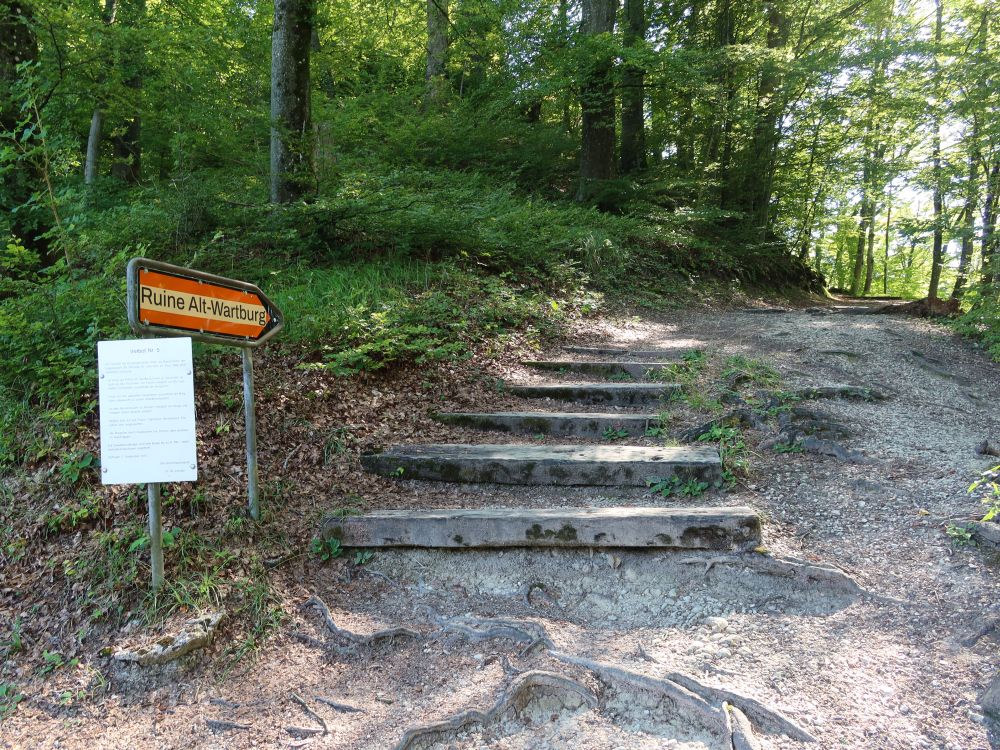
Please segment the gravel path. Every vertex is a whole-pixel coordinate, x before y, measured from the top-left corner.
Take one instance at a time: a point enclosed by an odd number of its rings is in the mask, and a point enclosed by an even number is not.
[[[485,552],[381,552],[362,569],[343,559],[305,577],[291,567],[289,587],[299,593],[280,632],[253,664],[217,680],[192,671],[117,674],[110,699],[68,717],[54,704],[48,713],[37,701],[0,727],[2,747],[248,747],[394,748],[408,728],[492,706],[517,671],[546,670],[571,677],[600,698],[595,707],[542,691],[482,723],[473,722],[412,747],[732,750],[727,741],[690,711],[559,662],[546,647],[529,650],[511,638],[472,639],[440,627],[461,617],[501,618],[527,624],[549,637],[551,648],[659,679],[678,673],[758,701],[817,737],[806,744],[780,731],[757,729],[763,749],[821,748],[980,750],[998,746],[976,701],[1000,667],[995,636],[962,646],[984,615],[997,610],[997,557],[984,549],[955,546],[943,529],[948,522],[972,519],[981,508],[965,489],[994,459],[977,455],[974,447],[986,439],[1000,441],[1000,370],[982,354],[934,324],[895,316],[807,310],[768,314],[711,310],[581,322],[575,343],[649,348],[694,346],[716,359],[736,355],[762,359],[781,373],[783,389],[842,384],[883,389],[890,397],[883,401],[823,400],[809,404],[850,431],[841,443],[864,458],[855,463],[804,453],[753,452],[751,475],[731,492],[710,492],[690,504],[750,506],[763,516],[768,553],[841,569],[861,585],[863,592],[831,581],[780,578],[737,561],[660,551],[599,554],[576,550]],[[393,482],[384,507],[679,504],[678,499],[654,497],[641,488],[531,488],[452,485]],[[358,647],[329,635],[316,609],[298,606],[313,594],[323,598],[338,626],[363,634],[402,624],[422,633]],[[524,402],[497,392],[441,408],[524,409]],[[448,427],[454,442],[529,442],[530,436],[493,436]],[[510,381],[542,382],[560,378],[510,365],[494,374]],[[319,728],[292,695],[300,696],[327,723],[328,733],[297,735],[287,727]],[[351,705],[361,711],[339,712],[316,697]],[[698,415],[679,406],[679,423],[697,423]],[[229,722],[250,728],[209,727],[207,720]]]

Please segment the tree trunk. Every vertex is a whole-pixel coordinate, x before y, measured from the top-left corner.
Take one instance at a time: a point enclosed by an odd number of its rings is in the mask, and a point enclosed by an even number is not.
[[[749,150],[740,166],[742,191],[741,202],[751,225],[760,229],[762,239],[769,225],[769,215],[776,156],[780,135],[778,124],[783,107],[781,92],[783,76],[779,67],[769,59],[764,63],[761,71],[753,133]],[[778,50],[786,45],[790,29],[789,18],[781,11],[782,0],[772,0],[766,7],[768,29],[766,42],[768,50]]]
[[[12,132],[16,129],[20,116],[20,104],[17,100],[13,89],[18,79],[16,68],[19,64],[37,59],[38,53],[37,40],[29,24],[32,18],[31,7],[21,0],[0,0],[0,37],[3,41],[0,45],[0,128],[7,132]]]
[[[933,235],[932,268],[927,300],[934,301],[938,299],[938,290],[944,260],[943,255],[943,181],[941,151],[941,115],[939,105],[932,108],[934,113],[932,154],[934,230]],[[940,95],[940,84],[941,72],[938,57],[941,45],[943,21],[943,0],[935,0],[936,15],[934,41],[935,41],[934,66],[935,87]]]
[[[84,173],[84,182],[88,185],[92,184],[98,175],[100,154],[101,136],[103,121],[103,114],[99,98],[98,104],[93,111],[86,150]],[[116,7],[116,0],[106,0],[102,18],[103,23],[107,26],[111,26],[114,22]]]
[[[822,244],[825,234],[826,226],[821,224],[819,235],[815,244],[814,252],[815,254],[814,263],[814,267],[817,274],[822,274]]]
[[[112,138],[112,150],[113,158],[111,172],[114,177],[129,185],[137,185],[141,177],[142,156],[141,141],[141,103],[143,80],[144,50],[134,30],[142,28],[146,7],[145,0],[134,0],[121,10],[122,22],[133,31],[127,36],[126,47],[122,53],[123,85],[131,92],[132,100],[131,105],[136,113],[120,125],[118,134]]]
[[[981,156],[979,145],[979,117],[974,113],[968,148],[968,167],[965,204],[963,210],[964,217],[960,259],[955,286],[951,295],[952,299],[960,300],[963,296],[968,279],[968,273],[974,251],[976,213],[979,199],[979,167]]]
[[[688,174],[695,168],[696,158],[696,143],[706,140],[703,133],[695,133],[695,117],[694,106],[695,94],[694,87],[689,83],[682,86],[678,94],[678,126],[675,138],[677,167],[681,174]],[[685,34],[683,46],[687,51],[693,51],[699,48],[698,39],[702,0],[691,0],[685,20]],[[713,137],[708,133],[708,141]],[[702,153],[703,158],[708,153]]]
[[[865,265],[865,254],[868,224],[868,197],[863,197],[859,210],[859,223],[858,238],[851,281],[850,292],[851,296],[858,296],[863,288],[863,276]]]
[[[449,44],[448,33],[448,0],[427,0],[427,35],[425,81],[426,85],[425,105],[431,105],[441,100],[446,84],[446,58]]]
[[[558,17],[561,49],[566,49],[569,45],[568,18],[568,4],[569,0],[559,0],[558,11]],[[562,125],[564,132],[571,133],[570,97],[564,92],[559,95],[562,100]]]
[[[590,203],[601,192],[601,183],[614,177],[615,113],[615,96],[612,72],[614,57],[602,49],[592,53],[584,63],[580,92],[582,123],[580,166],[580,183],[576,198],[577,202]],[[592,37],[613,32],[618,4],[617,0],[583,0],[581,28],[585,35]]]
[[[883,282],[883,295],[888,295],[888,282],[889,274],[888,269],[890,241],[891,211],[891,193],[886,203],[886,220],[884,236]]]
[[[997,261],[1000,256],[996,251],[996,225],[998,198],[1000,194],[1000,157],[997,157],[989,171],[983,211],[983,227],[981,243],[982,271],[982,281],[985,286],[992,286],[1000,273]]]
[[[722,70],[718,80],[719,87],[722,92],[722,99],[719,113],[717,135],[711,139],[709,163],[718,162],[718,180],[721,187],[719,199],[719,208],[726,209],[737,207],[739,190],[732,169],[733,139],[733,113],[729,111],[736,97],[736,76],[729,61],[725,60],[720,62]],[[718,4],[716,27],[716,37],[720,56],[726,54],[726,48],[736,43],[735,15],[732,6],[732,0],[721,0]]]
[[[310,116],[310,53],[313,19],[313,3],[309,0],[276,0],[274,6],[274,22],[272,36],[271,79],[270,200],[275,203],[291,202],[306,194],[313,179]]]
[[[867,251],[864,290],[864,294],[867,295],[871,293],[874,274],[875,261],[874,256],[874,237],[875,233],[874,208],[874,202],[872,202],[872,214],[868,217],[867,238]]]
[[[621,153],[620,157],[621,173],[626,174],[642,171],[646,166],[645,146],[644,87],[645,70],[640,66],[633,63],[623,66],[622,75]],[[624,8],[627,24],[624,37],[625,47],[634,51],[641,49],[645,40],[646,29],[645,10],[645,0],[625,0]]]
[[[20,139],[25,124],[22,119],[20,101],[15,88],[18,78],[17,65],[36,60],[38,56],[38,43],[31,26],[32,14],[31,8],[20,0],[0,0],[0,85],[0,131],[12,134],[14,138]],[[14,211],[29,201],[41,181],[40,169],[30,160],[22,160],[14,163],[14,168],[0,171],[0,210],[9,220],[13,234],[31,247],[43,246],[42,250],[47,256],[46,240],[38,237],[41,233],[30,211]]]
[[[84,173],[84,180],[85,184],[90,185],[95,181],[98,171],[99,156],[103,116],[102,111],[99,107],[93,111],[86,149],[86,153]]]

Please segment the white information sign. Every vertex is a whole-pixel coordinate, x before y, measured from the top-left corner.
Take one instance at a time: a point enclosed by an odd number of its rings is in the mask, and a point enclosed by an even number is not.
[[[192,481],[197,479],[197,468],[192,347],[190,338],[151,339],[98,342],[99,397],[102,483],[117,484]]]

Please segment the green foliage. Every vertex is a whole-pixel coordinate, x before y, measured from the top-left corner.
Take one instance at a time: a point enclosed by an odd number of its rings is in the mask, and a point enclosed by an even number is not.
[[[622,428],[608,427],[603,431],[602,436],[604,439],[612,442],[624,439],[628,437],[629,433],[627,429]]]
[[[59,465],[59,473],[64,482],[71,486],[76,484],[79,480],[82,472],[96,466],[97,460],[93,453],[86,451],[74,451],[76,452],[64,454]]]
[[[102,511],[101,507],[100,496],[93,492],[87,490],[77,493],[72,501],[55,508],[44,516],[43,521],[50,534],[74,530],[80,526],[99,517]]]
[[[354,554],[353,563],[357,566],[361,566],[366,564],[374,558],[374,551],[370,550],[359,550]]]
[[[778,387],[781,380],[780,374],[772,367],[760,359],[749,358],[739,355],[735,355],[726,358],[722,376],[726,380],[733,383],[750,382],[758,386],[768,388]]]
[[[742,431],[737,427],[715,425],[708,431],[697,438],[701,442],[717,442],[719,446],[720,456],[723,466],[723,481],[725,485],[732,486],[738,477],[747,475],[749,471],[749,459],[750,451]]]
[[[10,626],[10,634],[2,641],[0,641],[0,654],[5,659],[22,652],[24,648],[22,636],[22,622],[19,617],[14,619]]]
[[[647,481],[647,485],[652,493],[660,495],[665,498],[675,495],[682,497],[693,498],[701,496],[710,487],[709,483],[693,478],[685,478],[675,475],[665,479],[653,477]]]
[[[803,446],[799,442],[789,443],[784,443],[780,442],[773,445],[773,451],[780,454],[787,453],[801,453],[803,450]]]
[[[332,537],[327,538],[315,537],[310,544],[310,550],[314,556],[325,562],[335,558],[340,557],[343,552],[340,540]]]
[[[79,663],[79,658],[73,658],[67,661],[63,654],[53,651],[44,650],[42,654],[42,664],[37,671],[39,676],[46,676],[51,674],[57,670],[67,667],[76,667]]]
[[[995,289],[977,285],[967,293],[965,299],[969,304],[968,309],[952,323],[956,331],[961,334],[977,340],[987,350],[994,360],[1000,361],[1000,297]]]
[[[952,523],[948,523],[945,528],[945,532],[957,547],[976,545],[970,528]]]
[[[988,507],[982,520],[989,522],[1000,516],[1000,465],[983,473],[969,488],[969,492],[978,496],[983,504]]]
[[[24,694],[19,691],[14,683],[8,682],[0,682],[0,722],[12,715],[16,710],[18,705],[24,698]]]

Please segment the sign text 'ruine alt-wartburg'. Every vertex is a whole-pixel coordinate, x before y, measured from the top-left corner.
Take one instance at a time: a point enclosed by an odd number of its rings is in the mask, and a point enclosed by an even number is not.
[[[140,333],[162,335],[171,331],[183,332],[205,341],[255,347],[277,332],[282,324],[281,313],[259,289],[251,284],[145,259],[139,258],[130,262],[128,271],[129,317],[133,329]]]

